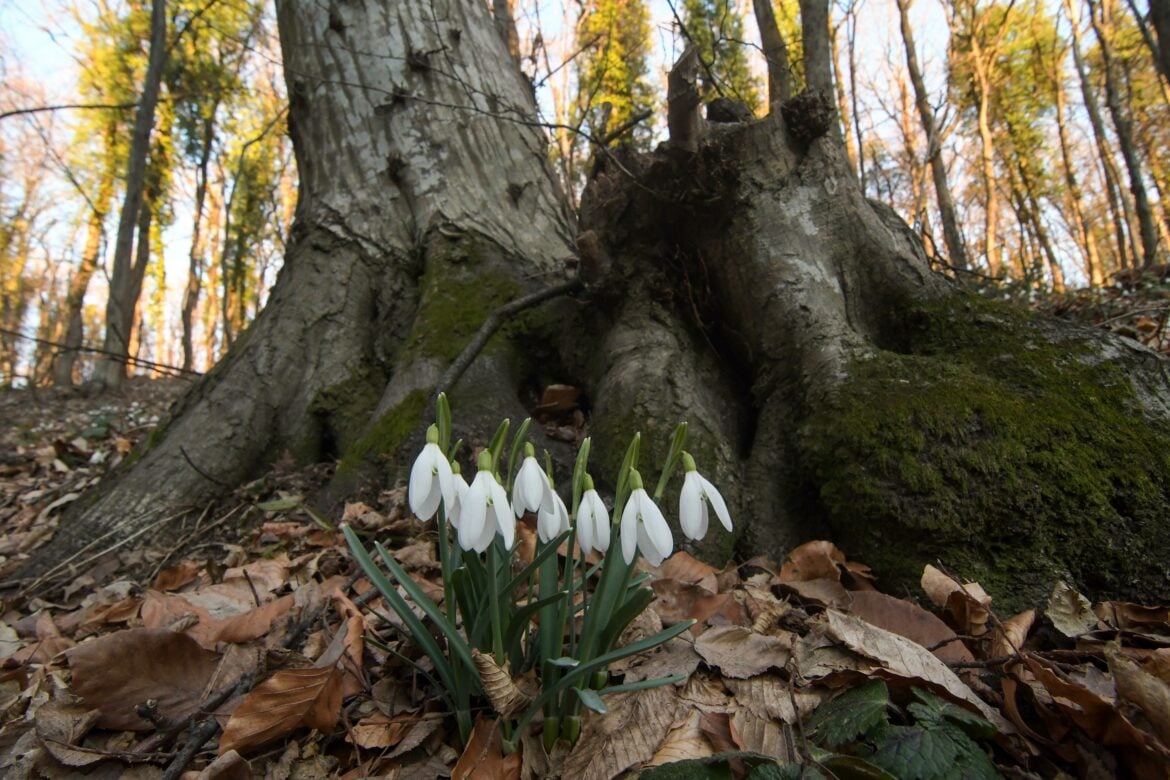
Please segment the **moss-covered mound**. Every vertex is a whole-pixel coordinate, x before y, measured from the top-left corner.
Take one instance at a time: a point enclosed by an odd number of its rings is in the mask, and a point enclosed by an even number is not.
[[[1123,364],[1103,359],[1096,335],[1056,327],[1025,312],[969,296],[904,312],[897,334],[878,356],[860,363],[832,406],[815,410],[802,432],[801,446],[837,540],[845,550],[874,567],[886,590],[916,589],[924,563],[939,561],[960,577],[980,581],[1002,609],[1031,606],[1043,600],[1060,577],[1091,595],[1143,601],[1170,601],[1170,426],[1143,413]]]

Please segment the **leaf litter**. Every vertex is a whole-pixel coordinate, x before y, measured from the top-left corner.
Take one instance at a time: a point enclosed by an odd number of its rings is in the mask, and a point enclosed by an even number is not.
[[[1170,607],[1089,601],[1068,583],[1056,583],[1044,609],[997,616],[992,592],[927,565],[918,599],[885,595],[869,569],[824,540],[801,545],[779,562],[759,558],[720,570],[681,552],[650,573],[656,600],[631,632],[696,620],[693,630],[652,651],[614,665],[615,685],[681,673],[684,683],[607,697],[608,714],[588,713],[579,743],[546,752],[538,733],[521,735],[517,752],[503,755],[496,715],[484,706],[466,746],[435,695],[427,663],[349,559],[336,528],[342,521],[383,540],[423,590],[442,599],[433,528],[411,518],[400,489],[365,496],[329,517],[310,508],[315,475],[285,465],[204,514],[198,543],[104,556],[33,591],[6,586],[0,631],[0,773],[5,777],[101,776],[218,778],[309,777],[607,778],[645,773],[656,778],[714,776],[759,778],[803,776],[780,765],[805,764],[805,777],[1170,776]],[[60,513],[142,438],[170,396],[143,391],[118,409],[67,402],[59,425],[7,432],[0,460],[0,571],[9,571],[50,536]],[[575,424],[572,392],[562,388],[547,397],[548,425],[561,425],[568,440]]]

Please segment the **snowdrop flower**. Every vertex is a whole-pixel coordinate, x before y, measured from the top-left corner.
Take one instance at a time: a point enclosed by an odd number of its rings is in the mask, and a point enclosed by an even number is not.
[[[452,506],[454,499],[453,475],[450,464],[438,444],[438,427],[432,424],[427,431],[427,442],[412,467],[409,483],[408,499],[411,509],[420,520],[425,521],[435,515],[441,500],[448,509]]]
[[[713,508],[718,518],[727,531],[732,531],[732,522],[725,502],[718,490],[706,479],[698,473],[693,458],[689,453],[683,452],[682,456],[685,473],[684,483],[680,492],[679,514],[680,524],[683,532],[689,539],[698,540],[704,538],[707,532],[709,519],[708,504]]]
[[[465,503],[461,504],[458,533],[458,543],[464,549],[483,553],[491,544],[494,534],[498,532],[503,539],[505,548],[510,549],[514,543],[515,533],[515,518],[509,510],[509,504],[506,492],[496,479],[492,471],[491,452],[485,451],[479,455],[479,471],[469,487]]]
[[[610,538],[610,516],[601,498],[595,489],[590,475],[586,474],[584,480],[584,490],[577,513],[577,539],[584,556],[594,549],[604,552],[608,549]]]
[[[457,462],[452,462],[453,481],[454,489],[454,499],[449,510],[447,512],[447,518],[453,528],[458,529],[462,507],[465,505],[469,487],[466,481],[461,474],[461,470]]]
[[[512,509],[516,517],[521,517],[527,511],[538,512],[547,501],[551,489],[547,475],[535,458],[533,445],[526,442],[525,449],[526,455],[514,481],[512,495]]]
[[[537,527],[538,535],[542,542],[548,542],[569,528],[569,520],[568,511],[559,495],[551,489],[550,485],[543,504],[539,507]]]
[[[642,554],[652,566],[658,566],[673,552],[673,540],[670,530],[662,513],[644,489],[640,475],[637,470],[632,469],[630,475],[630,484],[632,491],[623,510],[621,521],[621,539],[623,556],[628,566],[633,563],[636,547]]]

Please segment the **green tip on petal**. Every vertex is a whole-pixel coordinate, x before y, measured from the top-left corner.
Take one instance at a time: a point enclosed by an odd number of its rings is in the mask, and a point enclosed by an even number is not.
[[[594,490],[594,483],[592,478],[590,474],[586,473],[583,480],[583,488],[585,491]]]
[[[454,474],[461,474],[461,467],[457,460],[453,460],[450,462],[453,475]]]
[[[684,451],[682,453],[682,461],[685,473],[686,472],[698,471],[693,458],[688,452]]]
[[[439,440],[439,429],[437,424],[432,424],[427,428],[426,439],[427,443],[432,444],[438,444]]]
[[[525,442],[524,447],[524,453],[525,457],[535,457],[535,450],[534,445],[530,442]]]
[[[643,481],[637,469],[630,469],[629,485],[631,490],[643,489]]]
[[[493,459],[492,452],[486,449],[481,451],[477,459],[477,467],[479,471],[492,471]]]

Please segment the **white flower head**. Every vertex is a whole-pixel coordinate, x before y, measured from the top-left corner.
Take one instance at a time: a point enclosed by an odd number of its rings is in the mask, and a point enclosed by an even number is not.
[[[514,481],[512,493],[512,509],[516,517],[521,517],[526,512],[538,512],[546,502],[551,489],[547,475],[535,458],[533,445],[526,443],[526,455]]]
[[[636,470],[631,470],[630,484],[633,489],[627,501],[622,514],[620,530],[623,556],[627,564],[632,564],[635,556],[635,549],[639,550],[651,565],[658,566],[673,552],[673,539],[668,525],[662,513],[642,486],[642,479]]]
[[[680,525],[685,536],[693,540],[699,540],[705,537],[708,529],[709,519],[708,505],[713,508],[719,520],[727,531],[732,531],[732,522],[725,501],[714,485],[698,473],[692,457],[684,452],[682,456],[686,473],[680,493],[679,508]]]
[[[538,535],[542,542],[547,543],[569,528],[569,520],[568,511],[560,496],[550,487],[546,494],[544,503],[539,508],[537,525]]]
[[[491,453],[486,451],[480,455],[478,473],[469,487],[465,503],[461,504],[458,533],[458,544],[465,550],[481,553],[488,549],[495,533],[499,533],[507,549],[512,547],[515,537],[515,517],[511,514],[506,492],[496,479],[491,469]]]
[[[458,529],[459,525],[462,508],[466,503],[467,496],[469,489],[468,484],[462,475],[458,463],[452,462],[454,492],[455,496],[450,508],[447,513],[447,518],[453,528]]]
[[[432,424],[427,432],[427,442],[412,467],[409,483],[408,498],[411,509],[420,520],[425,521],[435,515],[441,500],[449,511],[454,501],[454,484],[451,466],[438,444],[438,427]]]
[[[610,516],[600,496],[594,488],[591,477],[587,474],[584,481],[585,490],[581,498],[577,516],[577,539],[583,554],[587,555],[594,549],[604,552],[608,549],[610,540]]]

